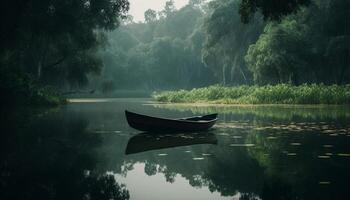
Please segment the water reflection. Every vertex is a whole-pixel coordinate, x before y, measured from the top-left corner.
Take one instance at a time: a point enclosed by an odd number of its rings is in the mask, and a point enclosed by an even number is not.
[[[241,178],[225,176],[230,183],[224,186],[225,180],[215,182],[215,191],[219,191],[225,195],[231,195],[238,191],[244,194],[241,198],[248,199],[258,198],[263,199],[342,199],[350,195],[346,188],[346,182],[350,177],[350,159],[343,155],[349,154],[350,118],[349,107],[290,107],[225,107],[221,106],[193,107],[186,105],[156,105],[155,107],[164,109],[177,110],[181,112],[190,111],[197,114],[216,112],[221,113],[221,121],[216,127],[215,131],[219,140],[219,147],[213,151],[213,155],[219,156],[219,152],[224,151],[224,155],[219,159],[230,165],[219,169],[233,169],[237,167],[240,163],[244,163],[234,175],[245,172],[256,173],[250,181],[244,182],[244,178],[250,179],[248,174],[237,183],[238,187],[234,187],[234,181]],[[242,152],[237,157],[241,159],[248,156],[247,160],[233,163],[230,162],[238,152]],[[210,181],[216,180],[220,176],[219,173],[209,177]],[[219,161],[208,162],[215,166]],[[215,170],[211,169],[205,172],[210,174]],[[250,185],[253,181],[256,185]]]
[[[198,134],[157,135],[141,134],[127,126],[124,114],[125,109],[132,109],[165,117],[174,118],[196,114],[210,113],[214,110],[190,107],[179,109],[175,108],[144,105],[145,101],[120,99],[109,102],[87,103],[72,103],[58,110],[41,112],[25,111],[8,114],[2,118],[0,139],[0,199],[153,199],[273,199],[346,199],[350,194],[346,184],[350,177],[350,123],[349,108],[296,108],[238,108],[216,108],[219,113],[220,121],[210,132]]]
[[[174,147],[187,146],[199,144],[217,144],[217,140],[215,134],[207,132],[197,133],[183,133],[165,134],[146,132],[134,136],[129,139],[125,152],[125,154],[131,154],[148,151],[153,150],[169,148]]]
[[[1,148],[0,161],[0,199],[75,199],[124,200],[129,199],[129,193],[123,185],[118,184],[113,176],[104,172],[99,172],[96,167],[97,162],[96,157],[96,150],[101,144],[102,140],[100,136],[95,134],[91,134],[87,131],[88,121],[77,117],[64,115],[58,112],[51,112],[36,110],[16,110],[16,113],[9,113],[8,118],[4,118],[1,123],[1,137],[0,144]]]

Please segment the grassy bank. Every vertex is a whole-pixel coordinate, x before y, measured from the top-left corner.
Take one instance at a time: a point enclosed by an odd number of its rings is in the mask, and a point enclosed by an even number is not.
[[[263,86],[248,86],[226,87],[216,85],[208,87],[189,90],[171,91],[163,92],[152,95],[157,101],[161,102],[184,103],[190,103],[203,102],[227,104],[350,104],[350,85],[342,86],[335,85],[327,86],[326,85],[306,84],[298,86],[294,86],[286,84],[281,84],[272,86],[271,85]]]

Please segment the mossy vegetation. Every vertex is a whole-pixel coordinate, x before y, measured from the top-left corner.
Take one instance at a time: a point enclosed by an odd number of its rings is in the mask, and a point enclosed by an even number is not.
[[[227,104],[350,104],[350,85],[345,85],[341,86],[337,85],[309,84],[304,84],[299,86],[295,86],[287,84],[280,84],[276,85],[256,86],[248,86],[226,87],[218,85],[207,87],[189,90],[170,91],[155,93],[153,96],[157,101],[161,102],[184,103],[192,103],[203,102]]]

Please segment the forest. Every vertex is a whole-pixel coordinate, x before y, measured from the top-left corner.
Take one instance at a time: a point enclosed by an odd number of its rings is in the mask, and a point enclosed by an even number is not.
[[[306,84],[329,85],[335,84],[340,87],[350,82],[350,28],[347,23],[350,10],[350,0],[301,0],[283,1],[277,4],[275,0],[264,1],[254,0],[190,0],[186,6],[177,9],[172,0],[167,1],[163,9],[159,11],[149,9],[144,13],[145,21],[135,22],[132,16],[128,14],[129,4],[128,0],[107,1],[78,0],[50,1],[23,0],[13,1],[7,0],[2,2],[1,11],[2,15],[1,30],[0,70],[1,92],[8,98],[2,99],[2,104],[22,103],[37,104],[58,104],[65,101],[61,94],[84,92],[105,95],[116,94],[121,91],[146,91],[150,94],[154,91],[189,89],[218,85],[230,87],[243,85],[254,86],[285,84],[295,86]]]
[[[343,200],[349,198],[350,156],[350,0],[0,0],[0,200],[226,200]]]
[[[163,11],[158,13],[153,10],[145,12],[146,23],[137,23],[130,21],[108,35],[110,43],[102,53],[105,68],[102,72],[103,81],[101,85],[104,90],[115,88],[138,88],[152,90],[191,88],[205,86],[212,84],[233,85],[260,85],[286,83],[294,85],[299,85],[304,83],[343,84],[349,83],[349,28],[346,24],[350,9],[350,2],[345,0],[323,1],[313,1],[306,7],[301,7],[295,12],[275,20],[269,18],[264,20],[264,16],[258,12],[251,15],[248,22],[244,23],[239,12],[241,2],[236,0],[218,0],[207,3],[197,0],[178,10],[175,9],[172,1],[168,1]]]

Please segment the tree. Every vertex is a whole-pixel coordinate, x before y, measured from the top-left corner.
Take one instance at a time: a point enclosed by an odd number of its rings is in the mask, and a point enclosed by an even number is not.
[[[301,8],[298,12],[282,18],[280,22],[270,22],[255,44],[250,46],[247,54],[245,58],[249,68],[254,74],[255,83],[264,84],[288,83],[295,84],[310,83],[341,84],[349,83],[348,78],[350,75],[349,70],[349,36],[350,32],[348,28],[345,24],[346,18],[349,14],[350,4],[348,0],[337,0],[333,1],[315,1],[307,7]]]
[[[144,15],[146,23],[151,23],[156,21],[157,19],[157,14],[155,10],[149,9],[145,11]]]
[[[166,1],[164,8],[164,10],[163,10],[159,13],[160,17],[164,18],[169,17],[170,17],[175,10],[176,10],[174,2],[174,0],[170,0]]]
[[[239,5],[239,1],[235,0],[218,0],[210,2],[209,7],[210,7],[210,11],[203,23],[206,38],[202,52],[203,61],[216,72],[217,77],[219,77],[222,84],[242,84],[240,83],[249,84],[251,81],[249,72],[246,67],[243,58],[247,50],[249,45],[255,42],[263,28],[264,24],[260,16],[257,15],[250,24],[243,24],[240,20],[239,14],[236,12],[232,12],[232,10],[238,10]]]
[[[113,89],[127,88],[128,89],[144,89],[149,90],[183,88],[188,88],[206,85],[215,81],[211,70],[205,67],[201,60],[201,50],[203,46],[204,37],[204,33],[201,27],[203,12],[199,6],[195,5],[189,4],[178,10],[170,9],[168,3],[168,9],[164,8],[163,13],[170,10],[172,14],[167,17],[161,18],[157,18],[157,14],[152,9],[145,12],[146,23],[139,23],[127,24],[114,31],[108,35],[110,45],[102,52],[104,65],[105,67],[102,71],[102,79],[97,81],[101,86],[104,81],[110,83],[111,79],[114,85]],[[137,82],[129,81],[131,80],[138,80]]]
[[[87,69],[95,68],[96,61],[85,63],[86,59],[92,61],[92,58],[82,58],[82,56],[88,56],[92,55],[90,52],[96,49],[99,44],[103,43],[103,33],[96,30],[114,30],[119,24],[121,19],[126,17],[126,12],[129,8],[129,4],[127,0],[118,0],[114,1],[104,0],[98,1],[62,0],[47,1],[25,0],[12,1],[8,0],[1,1],[2,16],[1,21],[1,41],[7,41],[2,44],[1,57],[11,51],[11,58],[1,65],[10,66],[18,68],[24,72],[36,75],[39,80],[50,81],[50,73],[60,71],[63,79],[71,78],[75,77],[79,79],[75,70],[70,70],[69,67],[77,64],[76,62],[82,61]],[[84,70],[80,73],[91,72],[88,70]]]
[[[272,23],[265,27],[264,32],[256,43],[250,46],[245,58],[249,69],[254,73],[254,79],[256,83],[264,84],[273,83],[273,84],[280,83],[289,83],[298,84],[298,68],[302,68],[304,61],[302,56],[303,50],[299,47],[307,47],[305,39],[307,27],[294,20],[289,20],[285,19],[280,24]]]
[[[334,37],[330,40],[327,48],[326,55],[329,61],[329,64],[333,66],[332,67],[335,72],[336,73],[334,82],[338,84],[342,84],[346,83],[345,81],[345,77],[349,76],[350,62],[350,35],[345,35],[347,36],[340,36]]]
[[[298,10],[299,6],[306,5],[310,4],[310,0],[242,0],[240,4],[239,12],[241,16],[242,22],[246,23],[247,24],[257,11],[261,11],[265,19],[278,20],[283,16],[285,16],[294,12]]]

